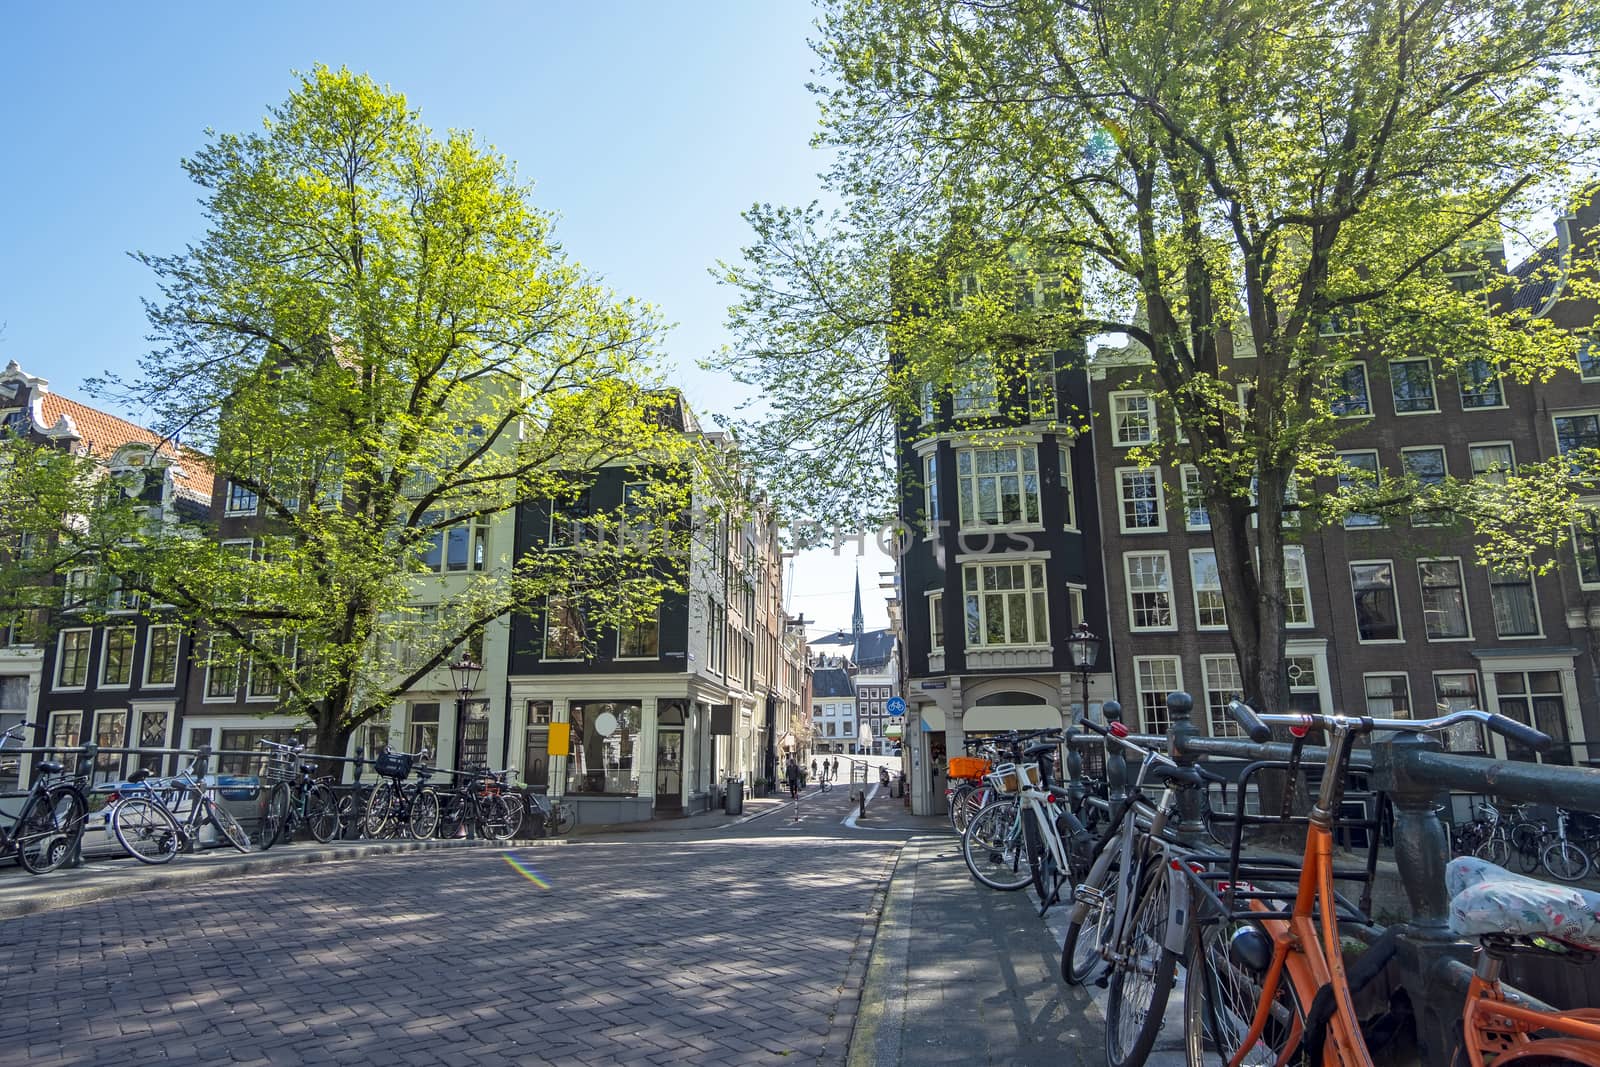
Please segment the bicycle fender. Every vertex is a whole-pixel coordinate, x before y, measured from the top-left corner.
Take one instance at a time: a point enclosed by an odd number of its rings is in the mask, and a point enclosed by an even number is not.
[[[1191,894],[1189,880],[1183,871],[1175,867],[1169,862],[1166,870],[1169,886],[1169,907],[1164,938],[1164,948],[1182,956],[1187,950],[1189,920],[1191,908]]]

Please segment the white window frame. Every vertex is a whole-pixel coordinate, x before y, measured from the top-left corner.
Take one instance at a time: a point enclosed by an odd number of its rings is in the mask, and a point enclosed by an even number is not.
[[[1516,467],[1516,456],[1514,442],[1509,440],[1472,442],[1468,443],[1469,465],[1471,476],[1474,480],[1482,478],[1490,480],[1494,484],[1504,484],[1507,477],[1515,473]],[[1505,447],[1510,458],[1509,466],[1502,470],[1491,468],[1479,469],[1478,460],[1480,449],[1495,448]]]
[[[1133,677],[1140,720],[1136,727],[1140,732],[1153,733],[1164,733],[1170,725],[1170,712],[1166,704],[1166,695],[1170,692],[1183,690],[1183,663],[1179,656],[1134,656],[1133,661]],[[1153,689],[1146,688],[1145,666],[1171,666],[1171,677],[1176,683],[1169,688],[1163,685]],[[1152,729],[1152,713],[1157,713],[1164,722],[1155,724],[1164,726],[1159,730]],[[1146,696],[1154,696],[1154,700],[1147,705]]]
[[[1579,340],[1579,350],[1575,357],[1581,380],[1587,382],[1600,381],[1600,340],[1592,338]],[[1583,356],[1586,352],[1594,354],[1595,358],[1591,365],[1596,368],[1596,372],[1592,374],[1585,372],[1585,365]]]
[[[936,590],[925,593],[929,616],[930,651],[941,652],[945,649],[945,637],[943,624],[942,607],[943,590]]]
[[[59,692],[74,691],[83,691],[88,687],[94,650],[94,627],[70,627],[59,632],[56,652],[53,689]],[[63,682],[64,650],[67,636],[74,634],[87,634],[83,657],[83,681],[75,685]]]
[[[1402,670],[1363,672],[1362,702],[1363,714],[1375,714],[1368,709],[1368,702],[1373,698],[1368,689],[1368,684],[1371,679],[1378,678],[1403,678],[1405,685],[1405,696],[1408,714],[1417,708],[1411,693],[1409,673]],[[1374,715],[1380,718],[1397,717],[1392,710],[1384,714]]]
[[[1347,580],[1352,596],[1353,617],[1357,630],[1358,643],[1366,645],[1383,645],[1404,644],[1405,638],[1404,617],[1399,596],[1398,579],[1393,559],[1358,559],[1348,561],[1347,570]],[[1359,604],[1354,586],[1354,568],[1361,566],[1377,566],[1382,565],[1389,567],[1391,579],[1390,589],[1394,604],[1394,614],[1396,626],[1396,636],[1392,638],[1366,638],[1361,635],[1360,625]]]
[[[1431,359],[1427,357],[1414,357],[1389,361],[1388,367],[1391,390],[1391,399],[1395,415],[1399,417],[1434,414],[1440,412],[1438,380],[1432,369]],[[1400,399],[1395,390],[1395,368],[1418,363],[1424,364],[1427,368],[1432,402],[1432,408],[1403,412],[1400,408]]]
[[[1143,390],[1124,390],[1109,393],[1108,408],[1110,415],[1113,446],[1121,448],[1130,448],[1155,443],[1160,439],[1154,401],[1148,392]],[[1133,399],[1142,400],[1148,435],[1141,439],[1130,438],[1123,433],[1125,418],[1137,417],[1138,412],[1123,407],[1124,402]]]
[[[1461,723],[1443,732],[1440,738],[1447,751],[1489,754],[1490,750],[1483,725],[1476,723]],[[1435,707],[1444,704],[1454,710],[1461,710],[1451,704],[1451,700],[1440,693],[1440,681],[1444,678],[1472,677],[1474,694],[1462,707],[1483,708],[1484,687],[1480,672],[1476,670],[1447,669],[1431,671],[1432,691]],[[1463,735],[1472,736],[1475,742],[1472,749],[1457,747],[1456,743]]]
[[[1375,468],[1370,472],[1374,478],[1374,489],[1380,489],[1384,482],[1384,472],[1380,453],[1375,449],[1358,449],[1336,452],[1336,458],[1341,466],[1368,473],[1364,467],[1357,467],[1346,462],[1346,457],[1355,456],[1372,456]],[[1380,530],[1387,528],[1387,522],[1381,513],[1349,513],[1342,521],[1343,528],[1351,530]],[[1351,521],[1358,516],[1368,516],[1377,521],[1371,523]],[[1343,492],[1345,479],[1342,474],[1337,477],[1339,484],[1337,490]]]
[[[1283,549],[1285,586],[1286,597],[1290,589],[1298,588],[1303,599],[1305,614],[1305,621],[1290,621],[1286,603],[1285,614],[1285,627],[1293,629],[1306,629],[1314,627],[1314,611],[1309,574],[1304,545],[1285,545]],[[1291,557],[1298,560],[1299,573],[1302,580],[1298,585],[1289,582],[1289,561]]]
[[[232,479],[227,479],[224,490],[224,517],[254,516],[260,511],[260,494],[244,487]],[[236,507],[234,501],[234,491],[236,487],[242,492],[249,493],[253,501],[252,506],[248,508]]]
[[[1540,640],[1545,638],[1544,622],[1536,577],[1530,567],[1525,573],[1532,600],[1534,618],[1537,625],[1536,632],[1528,634],[1501,634],[1497,615],[1495,626],[1496,639],[1503,641],[1525,641]],[[1494,600],[1495,576],[1492,568],[1485,567],[1490,585],[1490,600],[1491,614],[1494,615]]]
[[[952,419],[992,417],[999,413],[1001,401],[997,367],[992,352],[982,351],[973,353],[961,361],[955,373],[951,391]],[[985,381],[989,384],[986,391],[974,387]],[[961,368],[970,365],[971,374]]]
[[[1202,631],[1227,631],[1226,607],[1222,603],[1222,593],[1220,577],[1214,549],[1190,549],[1189,554],[1190,575],[1192,591],[1192,601],[1195,613],[1196,629]],[[1210,557],[1210,568],[1216,575],[1216,582],[1202,585],[1200,570],[1201,562]],[[1214,607],[1202,607],[1201,592],[1215,593],[1216,601]],[[1221,622],[1203,622],[1208,612],[1214,616],[1220,611]]]
[[[1244,737],[1243,730],[1226,710],[1227,702],[1241,693],[1243,682],[1236,656],[1230,653],[1224,654],[1203,655],[1200,662],[1207,717],[1208,731],[1212,737]],[[1231,672],[1233,684],[1227,691],[1213,688],[1212,666],[1226,664]]]
[[[1009,529],[1042,530],[1043,490],[1037,446],[1031,442],[990,447],[966,447],[956,450],[957,504],[961,528],[986,530]],[[1022,504],[1022,517],[1012,521],[988,522],[979,517],[980,486],[984,479],[995,479],[996,506],[1000,501],[999,479],[1014,477],[1019,481],[1019,494]],[[979,456],[988,453],[1014,453],[1018,469],[1013,472],[978,472]],[[970,473],[962,473],[963,459],[967,461]],[[1029,477],[1033,483],[1032,493],[1026,488]],[[1031,459],[1033,465],[1031,470],[1026,466]],[[969,499],[971,503],[970,513],[967,506]]]
[[[1118,514],[1120,532],[1131,535],[1167,533],[1166,509],[1161,471],[1157,464],[1146,467],[1115,467]],[[1129,513],[1128,503],[1144,498],[1129,498],[1126,493],[1127,488],[1126,477],[1132,474],[1150,478],[1155,488],[1155,498],[1157,526],[1132,526],[1128,525]]]
[[[137,675],[135,668],[138,643],[138,635],[137,628],[133,626],[107,626],[102,631],[99,689],[126,689],[131,688]],[[132,636],[126,659],[127,680],[120,682],[109,681],[107,677],[107,669],[109,665],[112,634],[124,632]]]
[[[1509,407],[1504,370],[1492,360],[1480,358],[1493,372],[1493,377],[1498,386],[1500,403],[1491,405],[1468,405],[1469,394],[1465,387],[1463,374],[1470,363],[1463,363],[1457,372],[1458,399],[1463,413],[1483,411],[1503,410]]]
[[[1076,494],[1074,490],[1072,474],[1072,450],[1070,445],[1058,445],[1058,475],[1061,493],[1064,497],[1066,516],[1064,522],[1064,530],[1078,531],[1076,511]]]
[[[1068,602],[1069,616],[1068,623],[1069,627],[1075,627],[1078,623],[1086,621],[1084,604],[1087,587],[1083,585],[1068,583],[1066,587]]]
[[[143,688],[162,688],[175,687],[178,683],[178,677],[181,672],[182,654],[182,628],[176,624],[154,624],[147,628],[141,677]],[[157,631],[175,631],[177,639],[173,647],[173,677],[171,681],[154,681],[151,676],[151,661],[156,641],[155,636]]]
[[[1467,569],[1461,557],[1421,557],[1416,560],[1421,612],[1424,625],[1424,636],[1431,643],[1447,643],[1473,640],[1470,601],[1466,586]],[[1466,634],[1452,637],[1435,637],[1430,631],[1428,620],[1427,597],[1427,587],[1423,580],[1423,565],[1436,563],[1454,563],[1462,602],[1462,610],[1466,625]]]
[[[1447,449],[1442,445],[1417,445],[1402,447],[1400,451],[1401,469],[1407,476],[1413,473],[1406,461],[1411,454],[1436,453],[1440,460],[1441,471],[1440,476],[1441,482],[1449,478]],[[1413,509],[1409,520],[1413,527],[1427,527],[1448,525],[1448,519],[1437,521],[1430,521],[1418,517],[1424,512],[1433,512],[1446,516],[1450,515],[1448,509]]]
[[[938,455],[936,449],[923,458],[924,486],[924,517],[926,524],[925,536],[930,538],[937,532],[937,524],[942,518],[942,501],[939,494],[938,475]]]
[[[218,668],[214,651],[215,638],[210,638],[207,645],[206,665],[202,682],[202,703],[238,703],[240,688],[243,683],[244,666],[241,653],[236,650],[233,654],[235,661],[231,669],[236,673],[232,693],[212,695],[212,672]]]
[[[1365,360],[1354,360],[1338,367],[1338,373],[1342,374],[1353,368],[1359,368],[1362,378],[1367,407],[1367,411],[1342,414],[1333,412],[1335,418],[1348,420],[1363,419],[1369,419],[1373,417],[1373,405],[1370,378]],[[1329,402],[1331,412],[1334,398],[1330,395]],[[1342,387],[1342,382],[1338,382],[1338,387]]]
[[[1212,528],[1208,512],[1201,492],[1200,473],[1196,466],[1184,463],[1180,468],[1180,478],[1183,500],[1184,523],[1186,531],[1195,532],[1209,532]],[[1204,523],[1198,523],[1193,520],[1196,512],[1204,516]]]
[[[1127,600],[1129,630],[1133,632],[1171,632],[1177,630],[1176,598],[1169,550],[1131,551],[1123,553],[1125,592]],[[1134,599],[1136,592],[1140,595],[1153,595],[1157,594],[1135,589],[1132,580],[1132,561],[1136,558],[1159,558],[1165,579],[1165,591],[1169,621],[1166,625],[1138,625],[1140,613]]]
[[[1577,523],[1572,524],[1570,531],[1574,560],[1575,574],[1581,589],[1590,590],[1600,589],[1600,501],[1588,500],[1580,502],[1580,511],[1589,516],[1593,522],[1597,547],[1595,558],[1597,562],[1595,580],[1585,580],[1583,572],[1582,560],[1584,556],[1580,546],[1580,531]]]
[[[1551,421],[1554,442],[1558,454],[1564,454],[1566,450],[1561,447],[1559,427],[1559,421],[1565,419],[1594,418],[1600,425],[1600,408],[1585,408],[1552,412]]]
[[[965,644],[967,651],[1050,647],[1048,609],[1048,570],[1043,560],[1011,560],[1004,556],[997,556],[988,561],[963,564],[961,574]],[[1000,590],[987,590],[984,585],[984,569],[991,567],[1012,567],[1020,570],[1024,579],[1024,586]],[[988,596],[1001,596],[1005,601],[1006,641],[987,643],[988,623],[987,600]],[[1030,639],[1019,642],[1010,641],[1010,623],[1009,604],[1011,595],[1022,593],[1025,600],[1025,618]],[[977,640],[972,639],[965,623],[973,617],[967,610],[970,597],[977,597]],[[1035,596],[1042,600],[1044,609],[1041,616],[1036,616]],[[968,589],[968,574],[977,574],[976,589]],[[1035,632],[1035,621],[1042,622],[1043,633]],[[1038,584],[1034,584],[1034,568],[1039,569]]]

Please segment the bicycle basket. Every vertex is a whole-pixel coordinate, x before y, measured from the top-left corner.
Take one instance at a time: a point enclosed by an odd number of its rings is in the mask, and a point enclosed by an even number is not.
[[[265,756],[261,779],[266,782],[293,782],[296,777],[296,761],[292,752],[274,749]]]
[[[1006,793],[1016,793],[1019,788],[1018,768],[1014,764],[1007,763],[998,765],[991,773],[986,775],[985,779],[993,789]]]
[[[380,776],[395,779],[403,779],[411,773],[413,760],[412,755],[385,750],[373,761],[374,772]]]
[[[992,768],[989,760],[979,757],[958,756],[948,759],[947,777],[951,779],[978,779],[989,773]]]

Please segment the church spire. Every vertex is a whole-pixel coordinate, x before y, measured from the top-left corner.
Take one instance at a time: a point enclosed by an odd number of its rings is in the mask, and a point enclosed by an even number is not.
[[[859,566],[859,559],[856,564],[854,607],[852,618],[853,658],[856,662],[860,663],[860,645],[864,630],[864,616],[861,596]]]

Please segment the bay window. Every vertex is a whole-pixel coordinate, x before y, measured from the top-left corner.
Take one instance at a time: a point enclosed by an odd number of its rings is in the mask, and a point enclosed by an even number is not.
[[[1041,562],[969,564],[963,568],[967,645],[985,647],[1048,644],[1049,638],[1045,586],[1045,565]]]

